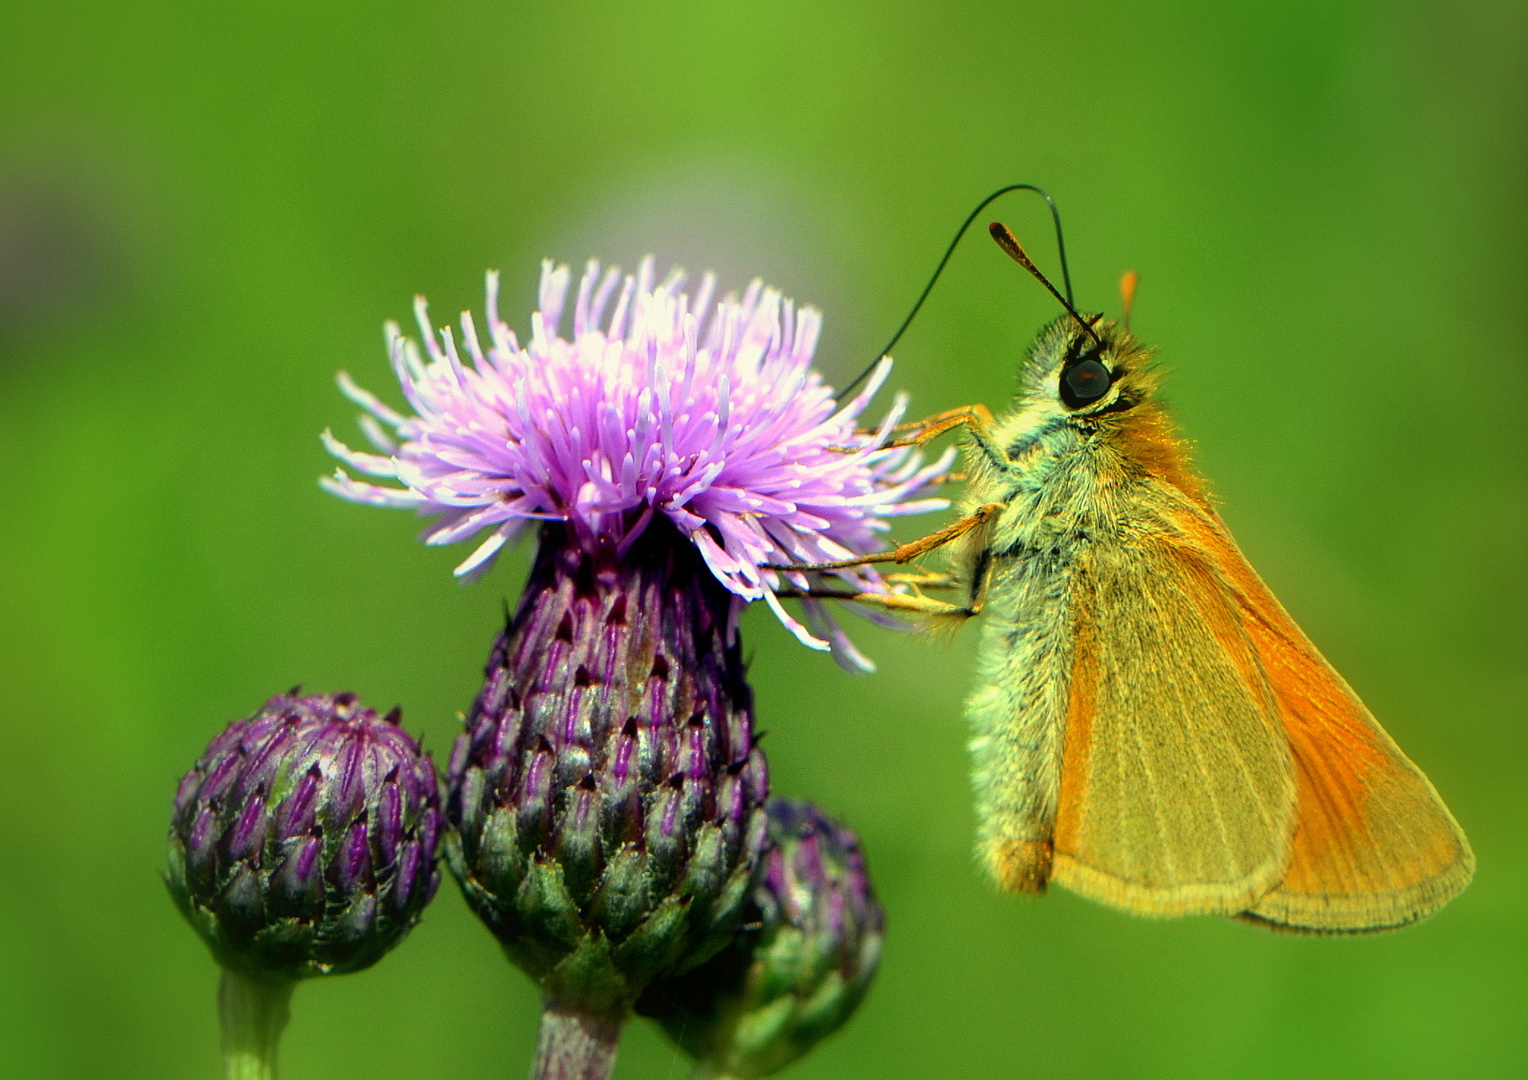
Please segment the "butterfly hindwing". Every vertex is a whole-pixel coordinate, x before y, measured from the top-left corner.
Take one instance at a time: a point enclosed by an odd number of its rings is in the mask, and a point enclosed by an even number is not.
[[[1245,623],[1271,681],[1297,767],[1300,810],[1291,866],[1280,886],[1249,910],[1249,918],[1282,929],[1313,932],[1358,932],[1398,928],[1427,917],[1463,890],[1473,876],[1474,858],[1464,834],[1427,778],[1403,753],[1247,566],[1254,582],[1248,590]]]

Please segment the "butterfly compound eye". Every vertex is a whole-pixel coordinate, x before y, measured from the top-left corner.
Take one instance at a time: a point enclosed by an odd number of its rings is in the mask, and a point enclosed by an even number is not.
[[[1074,409],[1101,398],[1111,387],[1111,377],[1107,368],[1097,360],[1087,359],[1066,369],[1061,378],[1061,394],[1064,404]]]

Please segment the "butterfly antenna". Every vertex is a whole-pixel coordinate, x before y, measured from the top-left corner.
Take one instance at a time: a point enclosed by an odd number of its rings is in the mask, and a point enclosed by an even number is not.
[[[989,233],[1003,250],[1041,282],[1093,339],[1095,343],[1101,345],[1101,341],[1091,324],[1080,315],[1069,298],[1062,295],[1031,260],[1011,231],[1000,222],[994,222],[989,225]]]
[[[1042,189],[1032,184],[1013,184],[999,189],[981,201],[965,220],[950,243],[932,276],[909,313],[890,340],[876,355],[875,359],[857,376],[840,391],[840,397],[845,396],[867,377],[898,342],[910,325],[934,287],[966,231],[985,208],[1001,196],[1014,191],[1023,190],[1035,192],[1044,199],[1050,210],[1053,219],[1064,284],[1069,301],[1072,295],[1072,291],[1059,211],[1051,197]]]
[[[1135,294],[1139,279],[1137,272],[1133,270],[1127,270],[1123,275],[1120,282],[1120,288],[1123,312],[1123,321],[1125,330],[1129,332]]]

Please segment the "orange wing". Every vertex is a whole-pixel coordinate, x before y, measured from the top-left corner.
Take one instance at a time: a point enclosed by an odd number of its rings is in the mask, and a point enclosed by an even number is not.
[[[1278,886],[1251,906],[1241,917],[1278,930],[1319,933],[1355,933],[1403,927],[1431,915],[1464,889],[1473,875],[1474,858],[1464,834],[1427,778],[1400,750],[1350,688],[1299,629],[1240,552],[1219,517],[1196,507],[1180,521],[1186,536],[1210,556],[1238,601],[1244,625],[1275,697],[1294,760],[1297,780],[1297,823],[1289,869]]]

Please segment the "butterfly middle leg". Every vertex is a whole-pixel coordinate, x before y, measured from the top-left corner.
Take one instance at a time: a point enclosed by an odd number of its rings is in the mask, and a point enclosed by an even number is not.
[[[991,502],[978,507],[974,512],[928,535],[890,550],[847,559],[816,563],[766,564],[765,568],[788,573],[824,572],[880,563],[904,564],[932,551],[972,534],[983,535],[991,520],[1006,507],[1003,502]],[[971,581],[970,600],[964,605],[933,599],[922,594],[921,587],[956,588],[961,584],[952,574],[919,572],[889,576],[891,583],[912,586],[913,592],[804,593],[873,604],[891,610],[920,615],[970,617],[980,613],[983,590],[979,581]]]

